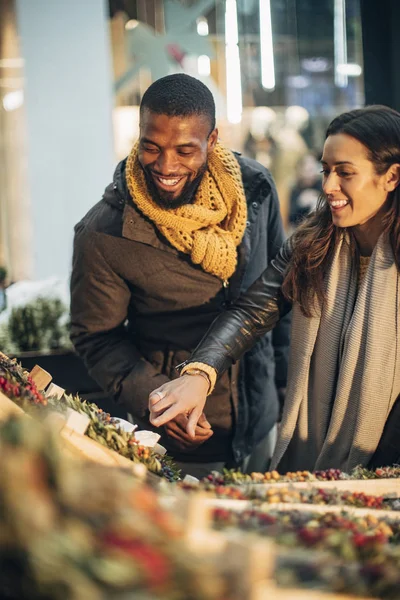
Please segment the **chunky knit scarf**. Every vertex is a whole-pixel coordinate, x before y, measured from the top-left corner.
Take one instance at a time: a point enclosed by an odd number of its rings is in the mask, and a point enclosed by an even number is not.
[[[178,250],[189,255],[193,263],[201,266],[203,270],[225,281],[233,275],[237,264],[237,247],[242,240],[246,225],[247,207],[240,167],[233,153],[218,142],[216,146],[209,156],[207,169],[199,185],[193,203],[171,209],[162,208],[154,201],[148,192],[144,173],[138,159],[137,144],[133,149],[127,160],[126,169],[126,179],[128,188],[133,200],[142,213],[150,219],[169,242]]]
[[[278,467],[281,472],[287,471],[338,468],[348,472],[358,464],[366,466],[377,448],[389,413],[400,392],[400,280],[389,241],[383,233],[378,241],[363,279],[358,287],[349,246],[344,238],[338,247],[327,278],[327,296],[320,315],[310,318],[305,318],[296,304],[293,309],[288,387],[279,438],[272,462],[272,468]]]

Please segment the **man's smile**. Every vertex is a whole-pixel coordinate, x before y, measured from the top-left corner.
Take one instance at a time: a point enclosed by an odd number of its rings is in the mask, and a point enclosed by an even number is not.
[[[186,180],[188,176],[186,175],[170,177],[163,177],[152,172],[151,174],[155,184],[159,188],[169,192],[174,191],[180,186],[180,184]]]

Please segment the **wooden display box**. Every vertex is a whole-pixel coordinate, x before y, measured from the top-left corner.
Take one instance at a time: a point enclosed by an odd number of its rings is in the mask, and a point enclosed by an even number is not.
[[[239,487],[251,490],[288,489],[325,489],[330,490],[334,489],[352,492],[362,492],[366,494],[378,496],[390,494],[397,494],[400,498],[400,478],[383,479],[364,479],[356,480],[350,479],[346,480],[324,481],[292,482],[262,483],[244,483]]]
[[[70,428],[62,415],[56,413],[51,417],[54,417],[53,426],[59,430],[62,446],[70,456],[83,460],[88,460],[108,466],[115,466],[131,470],[137,476],[143,476],[143,465],[137,464],[86,436]],[[0,391],[0,421],[3,421],[13,415],[31,417]]]
[[[228,510],[232,510],[240,512],[255,509],[266,512],[276,511],[285,512],[299,511],[309,513],[345,513],[350,516],[359,517],[370,515],[382,519],[400,520],[400,511],[395,511],[380,509],[355,507],[344,505],[327,505],[307,503],[266,503],[256,504],[250,500],[241,500],[214,498],[207,498],[206,503],[214,508],[220,508]]]

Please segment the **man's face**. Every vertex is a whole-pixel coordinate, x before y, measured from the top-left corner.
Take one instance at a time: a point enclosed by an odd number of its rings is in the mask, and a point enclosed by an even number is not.
[[[193,198],[198,185],[207,167],[207,161],[208,153],[213,150],[218,138],[217,128],[210,132],[210,122],[206,115],[194,115],[182,117],[178,117],[155,113],[145,108],[141,115],[138,157],[141,165],[144,170],[149,191],[156,202],[166,208],[175,208],[191,202]]]

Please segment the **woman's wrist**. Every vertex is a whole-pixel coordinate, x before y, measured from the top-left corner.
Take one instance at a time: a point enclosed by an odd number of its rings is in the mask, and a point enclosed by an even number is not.
[[[199,375],[208,381],[209,386],[208,388],[207,395],[209,395],[213,390],[216,382],[217,374],[214,368],[204,363],[189,363],[181,369],[180,375],[182,376],[186,374],[189,375]]]
[[[208,386],[207,390],[207,394],[208,396],[211,386],[211,382],[209,377],[207,373],[206,372],[199,369],[189,369],[182,373],[182,377],[184,375],[194,376],[198,375],[200,376],[207,382]]]

